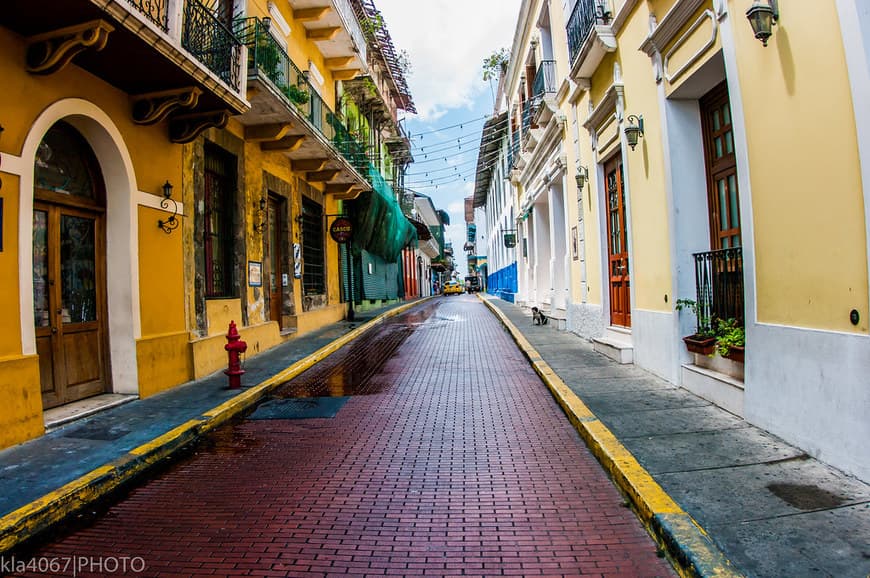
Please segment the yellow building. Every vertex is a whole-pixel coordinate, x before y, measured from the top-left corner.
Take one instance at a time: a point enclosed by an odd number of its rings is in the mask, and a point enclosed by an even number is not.
[[[807,452],[864,479],[870,478],[870,453],[863,441],[870,436],[868,375],[870,371],[870,280],[870,203],[868,199],[868,116],[861,106],[869,96],[870,8],[854,0],[830,2],[769,2],[765,0],[577,0],[557,3],[523,1],[506,82],[511,128],[513,182],[517,188],[520,243],[518,257],[519,301],[555,312],[568,329],[593,340],[596,349],[623,363],[634,363],[692,391],[803,448]],[[690,352],[682,338],[719,323],[733,318],[731,335],[745,334],[745,349],[733,348],[724,356]],[[556,79],[537,80],[551,54]],[[756,34],[749,20],[773,22],[771,31]],[[571,273],[565,281],[558,272],[564,262]],[[677,312],[677,300],[695,301]]]
[[[221,23],[218,15],[195,0],[97,3],[79,0],[63,3],[25,2],[6,9],[0,25],[0,63],[5,89],[0,96],[0,197],[2,201],[2,248],[0,264],[4,308],[0,328],[5,337],[0,353],[0,448],[40,435],[44,429],[44,410],[103,392],[144,396],[189,379],[191,372],[184,298],[183,246],[181,234],[165,234],[157,224],[184,222],[190,208],[181,203],[182,143],[208,127],[249,109],[241,82],[245,70],[244,50]]]
[[[252,355],[269,348],[287,338],[344,318],[346,310],[340,291],[339,245],[329,238],[326,227],[342,210],[342,202],[370,189],[363,145],[351,137],[336,112],[337,81],[351,79],[365,70],[366,43],[349,1],[334,0],[313,8],[310,2],[251,2],[247,6],[247,17],[233,20],[233,30],[247,51],[247,92],[251,110],[230,119],[224,128],[212,128],[184,148],[183,160],[185,204],[194,208],[183,226],[186,309],[195,378],[209,374],[226,364],[225,337],[230,321],[235,321]]]
[[[41,435],[60,413],[75,416],[81,399],[98,406],[148,396],[226,367],[225,336],[230,322],[236,322],[252,356],[287,339],[346,317],[346,289],[341,286],[347,258],[328,234],[329,225],[353,199],[371,199],[373,187],[401,174],[409,159],[397,160],[408,145],[397,138],[394,103],[391,129],[379,132],[374,147],[347,130],[342,82],[370,73],[366,38],[355,5],[348,0],[271,2],[168,0],[158,2],[77,0],[59,5],[42,2],[18,3],[0,19],[0,65],[7,89],[0,96],[0,254],[4,313],[0,328],[7,337],[0,349],[0,448]],[[382,201],[402,220],[403,245],[413,236],[387,184]],[[401,95],[402,106],[414,108],[408,93]]]

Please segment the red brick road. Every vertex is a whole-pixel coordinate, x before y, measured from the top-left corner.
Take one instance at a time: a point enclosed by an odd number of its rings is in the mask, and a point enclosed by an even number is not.
[[[440,298],[439,309],[412,332],[374,379],[378,394],[353,396],[334,419],[246,421],[223,430],[194,456],[134,491],[94,524],[42,549],[38,557],[142,557],[145,576],[674,576],[669,564],[657,556],[653,543],[497,320],[474,297]],[[78,575],[112,575],[102,571]]]

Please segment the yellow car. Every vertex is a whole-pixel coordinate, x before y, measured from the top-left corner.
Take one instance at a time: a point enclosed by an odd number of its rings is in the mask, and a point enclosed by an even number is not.
[[[449,281],[444,284],[443,291],[443,295],[458,294],[463,294],[463,289],[459,283],[455,281]]]

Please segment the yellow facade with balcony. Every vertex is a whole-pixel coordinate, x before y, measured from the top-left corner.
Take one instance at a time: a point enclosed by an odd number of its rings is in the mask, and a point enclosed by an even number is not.
[[[182,239],[178,232],[167,234],[157,224],[184,224],[188,213],[179,198],[182,180],[182,141],[249,109],[239,78],[244,75],[243,51],[211,11],[195,0],[97,3],[83,0],[62,4],[40,2],[18,3],[0,18],[0,67],[7,87],[0,96],[0,188],[3,243],[0,258],[5,306],[0,328],[7,337],[0,351],[0,448],[40,435],[52,418],[52,410],[91,396],[110,393],[120,397],[144,397],[190,379],[191,370],[185,314]],[[137,67],[128,62],[129,54],[137,54]]]

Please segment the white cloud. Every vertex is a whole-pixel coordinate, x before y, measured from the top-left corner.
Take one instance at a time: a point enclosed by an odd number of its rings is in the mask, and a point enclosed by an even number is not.
[[[469,107],[477,95],[490,91],[490,87],[481,79],[483,59],[504,46],[509,49],[519,12],[520,0],[429,0],[425,2],[404,0],[375,0],[382,13],[397,50],[408,50],[413,71],[408,80],[420,118],[427,121],[436,120],[449,109]]]

